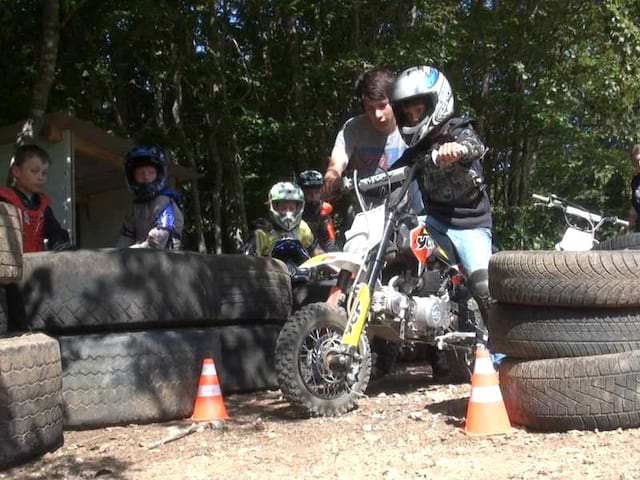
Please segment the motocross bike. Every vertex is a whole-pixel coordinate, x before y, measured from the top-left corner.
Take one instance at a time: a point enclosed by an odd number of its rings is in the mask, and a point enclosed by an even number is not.
[[[567,228],[560,242],[555,245],[555,249],[559,251],[587,251],[592,249],[597,246],[598,242],[596,235],[605,224],[617,225],[628,227],[629,223],[616,217],[605,217],[588,211],[582,207],[558,196],[554,194],[550,194],[547,196],[536,194],[531,195],[536,201],[533,205],[559,209],[563,212]]]
[[[347,235],[343,251],[315,256],[300,267],[309,269],[330,267],[338,271],[337,284],[342,293],[337,305],[314,303],[302,307],[287,320],[278,338],[275,355],[278,382],[283,394],[292,406],[311,416],[334,416],[354,408],[368,385],[371,369],[370,337],[378,336],[395,342],[412,341],[424,343],[459,354],[467,368],[473,357],[473,349],[478,341],[486,341],[486,330],[476,302],[472,299],[451,241],[445,236],[429,230],[421,224],[415,214],[406,213],[407,192],[422,165],[419,161],[410,166],[358,180],[356,171],[352,182],[347,182],[346,188],[355,190],[363,211],[357,215]],[[383,205],[367,210],[362,201],[360,190],[385,187],[390,192]],[[391,193],[391,184],[399,182],[401,186]]]

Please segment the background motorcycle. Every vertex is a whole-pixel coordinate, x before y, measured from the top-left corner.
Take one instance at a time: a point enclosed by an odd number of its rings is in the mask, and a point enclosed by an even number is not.
[[[628,227],[629,223],[616,217],[606,217],[588,211],[582,207],[558,196],[554,194],[550,194],[546,196],[534,194],[532,196],[537,202],[533,205],[559,209],[564,212],[564,217],[567,227],[562,239],[555,245],[555,249],[559,251],[587,251],[592,249],[599,243],[595,235],[607,224]]]

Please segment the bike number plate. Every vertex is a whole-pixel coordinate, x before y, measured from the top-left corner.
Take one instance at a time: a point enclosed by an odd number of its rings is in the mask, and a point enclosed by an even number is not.
[[[434,240],[424,226],[418,226],[411,230],[411,250],[420,263],[424,265],[431,254],[432,254],[436,247]]]
[[[371,298],[369,288],[367,284],[364,283],[359,286],[359,292],[354,306],[349,315],[346,327],[342,339],[342,344],[351,346],[357,348],[359,343],[360,337],[368,315],[370,302]]]

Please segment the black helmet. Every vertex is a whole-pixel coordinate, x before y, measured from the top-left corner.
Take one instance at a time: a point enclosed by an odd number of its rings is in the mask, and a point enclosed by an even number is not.
[[[297,184],[303,189],[308,188],[319,188],[323,186],[323,177],[321,173],[315,170],[307,170],[300,173],[298,176]]]
[[[125,172],[127,184],[130,190],[138,200],[145,201],[149,200],[159,195],[162,190],[167,187],[167,163],[164,153],[158,148],[154,146],[145,146],[141,145],[133,148],[128,152],[125,161]],[[157,173],[157,177],[153,182],[141,184],[136,182],[134,176],[134,171],[137,166],[149,165],[155,167]]]

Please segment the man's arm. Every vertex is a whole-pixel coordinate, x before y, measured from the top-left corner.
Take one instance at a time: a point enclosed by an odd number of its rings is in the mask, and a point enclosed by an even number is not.
[[[345,124],[338,134],[333,147],[326,172],[324,176],[323,197],[325,199],[335,196],[339,188],[341,178],[348,165],[350,155],[354,147],[345,143],[345,128],[348,126]]]

